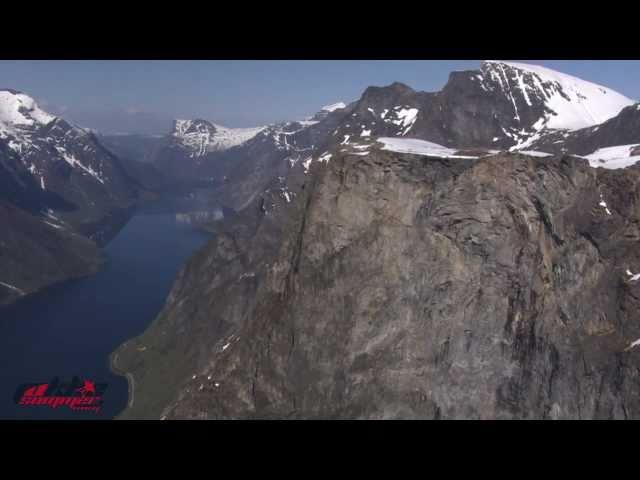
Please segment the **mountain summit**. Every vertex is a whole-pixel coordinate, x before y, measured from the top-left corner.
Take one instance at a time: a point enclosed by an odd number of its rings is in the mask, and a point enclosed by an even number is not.
[[[445,86],[439,92],[418,92],[399,82],[383,87],[368,87],[357,102],[350,120],[337,133],[341,138],[365,136],[398,136],[422,139],[453,147],[491,147],[520,149],[525,148],[540,138],[543,133],[555,130],[574,130],[599,124],[617,115],[624,108],[633,104],[632,100],[608,88],[539,66],[507,62],[483,61],[479,70],[452,72]]]
[[[43,126],[53,121],[56,117],[42,110],[37,104],[34,99],[18,91],[10,89],[0,90],[0,136],[4,130],[9,130],[16,127],[28,127]]]
[[[190,120],[183,120],[179,119],[174,121],[174,127],[172,132],[172,136],[178,144],[188,151],[189,156],[194,157],[200,157],[210,152],[222,151],[241,144],[252,138],[266,127],[242,128],[229,128],[200,119]]]
[[[484,61],[481,65],[481,76],[482,88],[500,91],[512,101],[514,118],[520,120],[520,112],[542,108],[543,113],[533,125],[537,131],[543,128],[556,129],[579,129],[599,124],[617,115],[624,107],[632,105],[634,101],[611,89],[562,73],[541,66],[518,63],[495,61]]]

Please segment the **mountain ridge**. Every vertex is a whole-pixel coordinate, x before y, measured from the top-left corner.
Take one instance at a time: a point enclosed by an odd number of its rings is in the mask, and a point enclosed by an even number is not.
[[[138,194],[137,187],[125,170],[119,159],[103,146],[94,134],[40,108],[33,98],[17,90],[7,89],[0,92],[0,202],[7,227],[0,232],[0,241],[3,251],[0,260],[0,281],[13,287],[11,296],[2,299],[12,301],[17,291],[24,295],[66,278],[86,275],[94,272],[102,261],[99,245],[104,245],[122,226],[130,215]],[[22,259],[22,264],[16,263],[14,259]]]

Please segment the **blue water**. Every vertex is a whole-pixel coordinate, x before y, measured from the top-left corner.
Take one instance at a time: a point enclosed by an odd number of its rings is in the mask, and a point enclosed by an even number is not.
[[[174,215],[136,215],[105,249],[108,261],[103,270],[93,276],[56,285],[8,307],[0,308],[0,419],[111,419],[125,408],[128,395],[126,378],[112,374],[109,368],[109,354],[125,341],[142,333],[160,311],[177,273],[189,256],[208,241],[209,235],[177,222]],[[66,406],[55,409],[43,406],[19,406],[14,403],[14,395],[18,385],[26,383],[47,383],[55,376],[68,383],[74,375],[108,385],[103,397],[104,403],[99,413],[71,411]]]

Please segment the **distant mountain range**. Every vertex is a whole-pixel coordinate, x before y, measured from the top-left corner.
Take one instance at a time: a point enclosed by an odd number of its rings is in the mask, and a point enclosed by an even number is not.
[[[501,150],[579,154],[604,167],[633,164],[640,138],[638,105],[613,90],[541,67],[506,62],[486,61],[478,71],[453,72],[444,88],[437,93],[419,92],[397,82],[385,87],[369,87],[356,102],[330,104],[306,119],[252,128],[230,129],[203,119],[175,120],[173,130],[165,135],[105,135],[74,125],[41,109],[31,97],[15,90],[0,90],[0,201],[7,207],[7,215],[32,217],[49,236],[59,234],[64,230],[88,238],[98,245],[105,243],[120,227],[135,204],[145,195],[196,185],[211,189],[209,205],[242,210],[296,167],[307,173],[311,165],[339,147],[352,151],[381,137],[418,139],[456,150],[491,152]],[[16,272],[9,274],[7,269],[0,281],[27,292],[32,290]],[[16,290],[4,292],[14,299]]]

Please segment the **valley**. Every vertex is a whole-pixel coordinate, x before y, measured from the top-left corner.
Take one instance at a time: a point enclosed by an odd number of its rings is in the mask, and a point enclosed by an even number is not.
[[[62,373],[108,377],[114,396],[105,419],[640,419],[640,330],[638,320],[640,249],[640,103],[612,89],[538,65],[484,60],[478,69],[451,72],[440,91],[418,91],[400,82],[365,88],[355,100],[335,102],[306,117],[252,127],[230,128],[203,118],[176,118],[166,135],[100,135],[42,111],[29,96],[12,90],[0,91],[0,219],[6,227],[0,234],[0,292],[3,340],[35,355],[18,374],[33,377],[43,361]],[[70,358],[86,354],[85,370],[74,374]],[[63,333],[75,341],[63,352],[39,342],[65,343]],[[22,353],[7,343],[7,360]],[[16,415],[15,405],[4,405],[5,416]]]

